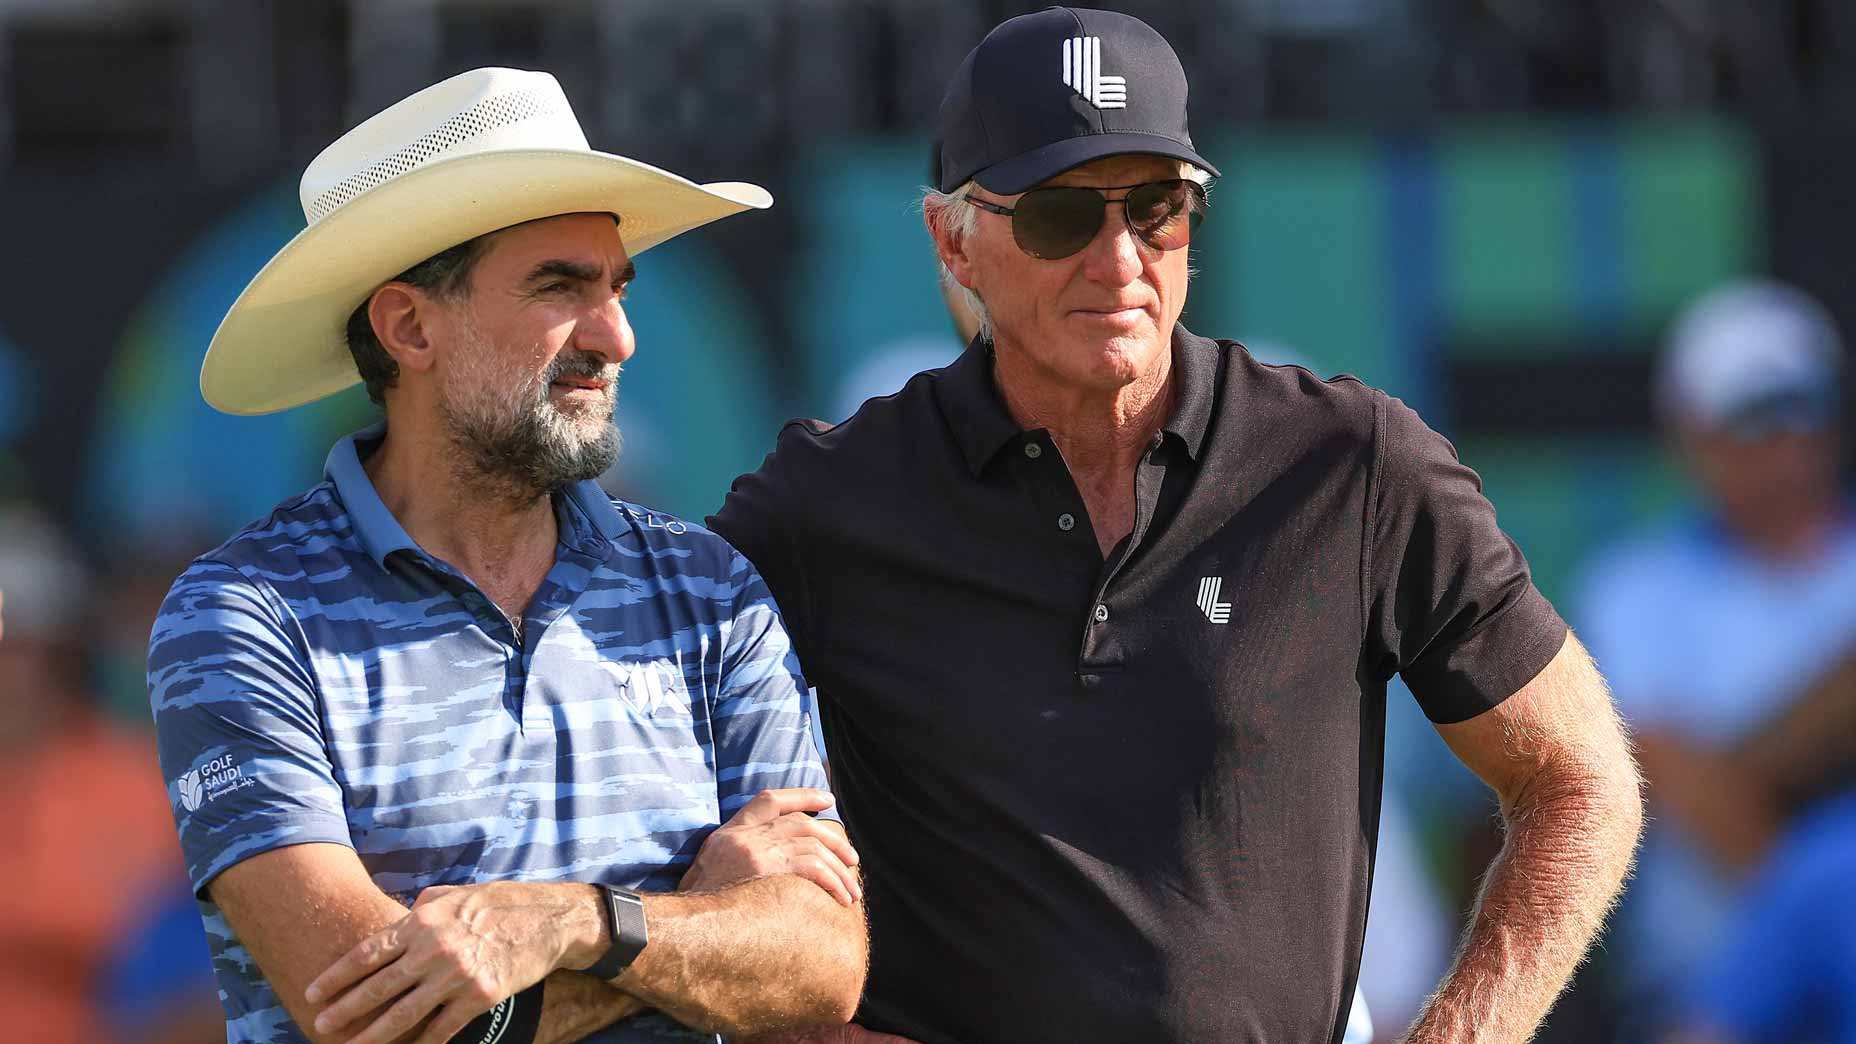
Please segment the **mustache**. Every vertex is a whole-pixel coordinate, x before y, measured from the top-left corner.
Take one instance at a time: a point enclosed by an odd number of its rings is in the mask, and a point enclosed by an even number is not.
[[[616,385],[622,371],[621,364],[605,362],[599,355],[589,352],[562,353],[549,367],[541,384],[540,392],[545,398],[548,386],[558,381],[570,379],[591,380],[603,380],[610,384]]]

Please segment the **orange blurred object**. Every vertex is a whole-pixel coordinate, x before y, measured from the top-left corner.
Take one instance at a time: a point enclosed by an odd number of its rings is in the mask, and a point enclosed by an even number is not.
[[[93,1044],[110,1036],[95,1010],[95,980],[101,963],[130,917],[184,872],[151,736],[128,731],[87,714],[73,714],[62,728],[0,755],[0,790],[7,794],[9,850],[0,863],[0,1010],[8,1012],[9,1038],[48,1044]]]

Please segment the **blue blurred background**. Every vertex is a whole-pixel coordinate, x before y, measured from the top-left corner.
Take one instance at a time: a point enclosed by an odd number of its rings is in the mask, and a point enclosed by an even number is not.
[[[185,898],[148,737],[139,659],[154,606],[181,564],[318,477],[329,444],[373,415],[360,391],[267,419],[219,416],[198,398],[197,369],[215,324],[251,275],[303,225],[294,180],[317,151],[350,126],[415,89],[479,64],[545,69],[559,77],[594,145],[705,180],[750,180],[771,188],[777,207],[682,238],[645,256],[628,310],[641,348],[626,368],[618,413],[627,448],[608,484],[627,497],[696,519],[715,509],[733,477],[756,466],[786,417],[838,418],[959,352],[917,209],[940,92],[958,60],[999,19],[1043,5],[992,0],[350,0],[0,0],[0,503],[21,525],[0,530],[0,561],[56,564],[56,578],[6,586],[6,656],[44,659],[0,678],[0,702],[64,701],[0,718],[1,771],[19,802],[65,809],[0,868],[2,1002],[45,1013],[41,1040],[212,1040],[214,1006],[193,922],[170,914]],[[1405,399],[1452,439],[1534,565],[1538,585],[1576,622],[1588,562],[1611,542],[1701,507],[1652,410],[1656,350],[1683,305],[1726,280],[1770,274],[1810,291],[1847,330],[1856,301],[1856,4],[1821,0],[1125,0],[1178,48],[1191,80],[1194,138],[1225,173],[1196,249],[1187,325],[1329,374],[1352,373]],[[1500,843],[1488,802],[1403,697],[1391,710],[1388,819],[1364,989],[1390,1040],[1441,973],[1480,868]],[[1544,1040],[1660,1039],[1675,1031],[1615,945],[1600,953],[1557,1012]],[[161,829],[103,826],[98,803],[132,804]],[[31,590],[79,592],[83,604],[58,617]],[[57,755],[105,764],[88,782]]]

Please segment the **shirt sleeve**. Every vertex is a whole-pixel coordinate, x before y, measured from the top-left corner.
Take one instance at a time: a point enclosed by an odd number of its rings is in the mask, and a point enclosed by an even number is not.
[[[724,641],[721,689],[714,712],[719,811],[724,822],[763,789],[795,787],[829,788],[803,699],[807,686],[778,609],[754,566],[740,553],[733,554],[730,581],[738,591]],[[821,818],[840,819],[835,808],[820,814]]]
[[[817,422],[791,421],[780,432],[774,452],[767,456],[758,470],[738,477],[718,512],[706,520],[707,527],[724,538],[754,564],[777,603],[786,628],[805,662],[814,662],[819,654],[816,629],[811,612],[807,572],[792,530],[786,505],[795,501],[793,464],[803,448],[796,441],[810,439]]]
[[[1476,473],[1461,463],[1453,447],[1399,400],[1375,393],[1376,435],[1366,564],[1368,653],[1388,671],[1400,672],[1428,717],[1438,724],[1464,721],[1496,706],[1538,674],[1557,653],[1567,634],[1566,625],[1532,582],[1527,564],[1516,544],[1501,530]]]
[[[194,564],[172,587],[150,636],[149,683],[161,764],[192,886],[199,896],[219,873],[242,860],[276,848],[310,842],[351,843],[340,786],[334,778],[322,731],[315,688],[303,657],[263,589],[230,565],[205,560]]]

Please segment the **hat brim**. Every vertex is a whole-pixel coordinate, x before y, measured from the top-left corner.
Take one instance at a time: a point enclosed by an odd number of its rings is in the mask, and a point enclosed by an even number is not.
[[[1217,178],[1219,171],[1189,146],[1162,135],[1133,132],[1110,132],[1063,139],[985,168],[972,175],[972,180],[993,193],[1007,195],[1023,192],[1048,179],[1084,163],[1112,155],[1141,154],[1169,157],[1187,161]],[[942,185],[942,191],[953,191],[957,185]]]
[[[372,189],[299,233],[252,279],[221,322],[209,346],[200,374],[201,395],[216,409],[234,415],[265,415],[323,398],[360,381],[346,342],[346,323],[355,308],[379,285],[428,257],[480,235],[541,218],[584,212],[609,212],[618,216],[621,241],[633,257],[679,234],[732,214],[771,206],[771,195],[757,185],[730,182],[700,185],[663,170],[619,156],[589,151],[528,149],[476,154],[428,164]]]

